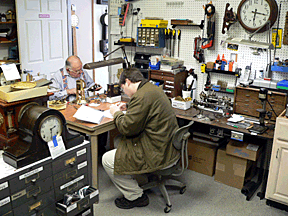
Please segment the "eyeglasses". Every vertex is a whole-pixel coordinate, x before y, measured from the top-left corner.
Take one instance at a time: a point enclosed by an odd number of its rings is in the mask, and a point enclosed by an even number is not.
[[[79,74],[83,72],[83,69],[82,68],[76,71],[73,70],[69,68],[69,71]]]

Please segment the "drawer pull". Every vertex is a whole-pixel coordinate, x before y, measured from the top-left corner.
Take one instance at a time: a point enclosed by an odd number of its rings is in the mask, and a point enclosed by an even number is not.
[[[78,182],[75,183],[67,187],[67,192],[69,192],[77,188],[78,186]]]
[[[249,102],[251,100],[247,99],[246,98],[245,102]]]
[[[41,192],[41,187],[39,186],[35,188],[34,188],[29,191],[28,190],[27,197],[28,198],[29,198],[33,196],[35,198],[37,198],[38,194],[42,193]]]
[[[243,110],[244,112],[248,112],[248,110]]]
[[[39,206],[43,205],[42,204],[42,200],[38,201],[40,202],[35,203],[30,206],[29,207],[29,212],[31,212],[33,210],[37,211],[35,212],[39,211]]]
[[[66,174],[66,179],[69,179],[74,177],[78,174],[77,170],[72,170],[72,171]]]
[[[250,97],[250,95],[248,94],[246,94],[246,97]]]
[[[245,104],[245,106],[249,106],[249,104]]]
[[[84,209],[85,208],[89,205],[89,199],[86,199],[83,203],[79,203],[78,208],[80,210]]]
[[[33,183],[31,184],[35,184],[38,178],[39,179],[40,178],[40,174],[38,173],[34,174],[36,175],[30,176],[25,178],[25,184],[27,184],[31,182]]]

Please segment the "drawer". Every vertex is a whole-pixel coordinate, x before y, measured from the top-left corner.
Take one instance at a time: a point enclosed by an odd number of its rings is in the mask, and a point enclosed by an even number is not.
[[[258,97],[259,97],[259,91],[255,91],[246,89],[241,89],[237,88],[236,91],[236,101],[242,101],[247,103],[251,103],[257,101],[257,100],[260,101]]]
[[[0,215],[6,214],[12,210],[11,200],[10,196],[8,196],[0,200]]]
[[[36,213],[34,213],[28,216],[56,216],[58,215],[56,211],[56,206],[54,203],[48,206]]]
[[[11,195],[12,204],[13,208],[15,208],[24,204],[25,203],[31,201],[29,200],[33,200],[35,201],[38,197],[47,192],[53,189],[53,187],[52,176],[38,182],[33,185],[31,185],[26,188]]]
[[[75,179],[76,176],[80,176],[86,173],[88,173],[88,165],[87,161],[85,161],[72,168],[70,168],[70,167],[63,171],[54,175],[53,174],[53,178],[54,186],[55,188],[66,183],[67,182],[71,181],[71,180]]]
[[[258,117],[260,113],[255,110],[258,109],[262,108],[261,104],[256,104],[254,103],[252,107],[252,104],[248,103],[240,102],[236,102],[235,108],[234,112],[237,113],[247,115]]]
[[[74,167],[78,164],[82,162],[87,160],[87,149],[86,147],[79,150],[78,150],[66,155],[66,154],[61,157],[57,158],[57,160],[53,161],[52,164],[52,168],[53,174],[55,174],[69,167]]]
[[[268,100],[271,104],[273,106],[275,105],[282,106],[284,111],[286,103],[286,99],[285,95],[273,94],[273,93],[270,95],[268,95]]]
[[[167,96],[168,97],[173,98],[174,96],[174,90],[164,90],[164,92]]]
[[[15,178],[11,179],[9,182],[11,194],[13,194],[30,186],[34,185],[39,181],[47,178],[50,176],[52,176],[52,173],[51,164],[47,164],[43,166],[39,166],[36,168],[31,168],[24,171],[23,174],[21,174]]]
[[[151,79],[160,80],[164,80],[164,81],[168,80],[169,81],[173,81],[174,83],[174,76],[166,76],[155,74],[151,74]]]
[[[23,205],[13,209],[14,213],[14,216],[18,216],[31,215],[35,214],[38,215],[38,212],[43,209],[47,206],[49,206],[55,203],[54,195],[54,191],[52,190],[48,192],[44,194],[43,194],[36,199],[38,200],[31,200]]]
[[[173,77],[174,79],[174,74],[170,72],[160,71],[151,71],[151,75],[155,75],[169,77]]]
[[[77,190],[81,188],[86,185],[89,185],[89,182],[88,173],[84,173],[86,174],[75,177],[75,179],[65,183],[65,184],[59,186],[54,188],[55,189],[55,193],[56,201],[63,199],[64,194],[68,193],[72,193],[72,192]]]
[[[82,199],[74,203],[67,207],[57,203],[56,206],[58,214],[61,215],[65,216],[84,215],[82,216],[90,215],[91,212],[93,216],[93,203],[97,202],[99,199],[99,194],[98,190],[92,187],[89,187],[88,191],[87,189],[88,194]],[[63,203],[63,200],[62,200],[58,203]],[[90,211],[86,208],[89,208],[90,206]]]
[[[9,182],[7,181],[3,182],[1,182],[0,185],[0,200],[10,195],[9,186]]]
[[[86,209],[75,216],[93,216],[93,204],[90,208]]]

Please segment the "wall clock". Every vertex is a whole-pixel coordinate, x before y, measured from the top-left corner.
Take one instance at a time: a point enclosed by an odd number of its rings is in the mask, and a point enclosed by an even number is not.
[[[272,27],[276,20],[278,15],[278,8],[277,4],[275,0],[242,0],[239,5],[238,8],[237,13],[237,17],[239,22],[244,29],[250,32],[254,32],[260,28],[261,29],[257,32],[259,33],[263,32],[267,30],[271,27]],[[269,28],[267,25],[263,26],[268,20],[270,21]]]

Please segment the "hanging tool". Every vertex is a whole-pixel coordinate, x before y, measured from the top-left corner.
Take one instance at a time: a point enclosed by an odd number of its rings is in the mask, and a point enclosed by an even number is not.
[[[169,29],[169,33],[170,45],[169,44],[170,48],[170,57],[172,53],[171,54],[172,44],[172,40],[173,30],[171,29]]]
[[[171,30],[174,31],[172,33],[173,37],[172,50],[172,57],[174,57],[175,51],[176,36],[176,30],[175,29]]]
[[[195,38],[194,39],[194,53],[193,57],[200,63],[204,62],[204,51],[205,50],[201,49],[201,38],[200,36]]]
[[[180,45],[181,35],[181,31],[179,28],[178,33],[178,59],[180,55]]]
[[[121,26],[125,26],[125,22],[128,12],[130,4],[131,3],[129,3],[121,5],[121,12],[119,16],[119,25]]]
[[[230,27],[230,26],[236,22],[237,21],[236,16],[237,15],[233,12],[233,8],[232,7],[229,11],[228,8],[230,5],[228,2],[226,5],[223,21],[222,32],[222,34],[225,34],[225,28],[226,28],[228,32]]]
[[[167,53],[171,53],[170,52],[170,29],[167,29]],[[169,55],[170,55],[171,54],[169,54]]]
[[[215,32],[215,8],[212,3],[211,1],[210,3],[205,6],[205,16],[207,15],[207,26],[206,30],[207,38],[204,38],[204,30],[203,32],[202,39],[202,43],[201,48],[204,49],[208,48],[212,48],[214,44]],[[203,18],[205,19],[205,17]]]
[[[165,29],[165,48],[168,49],[168,40],[169,36],[168,38],[169,33],[168,35],[168,29]]]

